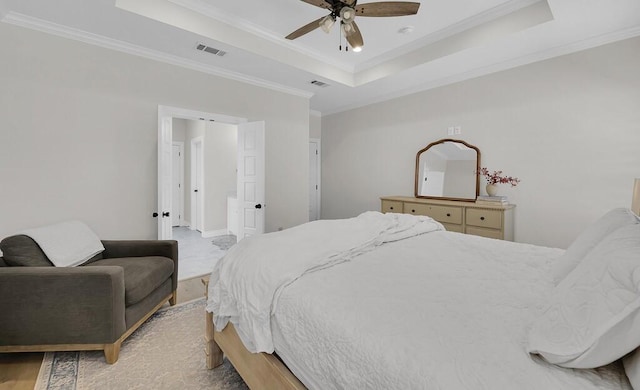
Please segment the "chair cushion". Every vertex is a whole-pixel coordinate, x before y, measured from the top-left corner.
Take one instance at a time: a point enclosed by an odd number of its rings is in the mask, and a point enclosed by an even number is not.
[[[14,235],[3,239],[0,243],[0,251],[2,249],[4,260],[8,266],[35,266],[33,267],[54,266],[39,246],[31,237],[24,235]]]
[[[174,262],[170,259],[166,257],[156,256],[150,256],[146,257],[111,258],[95,261],[85,266],[121,266],[124,270],[125,296],[125,306],[129,306],[141,301],[150,294],[164,282],[171,277],[174,270]]]

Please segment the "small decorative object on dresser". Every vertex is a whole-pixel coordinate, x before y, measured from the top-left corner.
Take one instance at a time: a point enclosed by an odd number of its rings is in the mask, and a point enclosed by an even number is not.
[[[483,175],[487,181],[486,190],[487,194],[491,197],[496,197],[498,189],[497,184],[509,184],[514,188],[520,181],[520,179],[514,177],[508,176],[502,176],[503,171],[496,171],[490,172],[486,167],[480,168],[479,174]]]
[[[445,200],[420,198],[401,196],[381,197],[381,211],[385,213],[390,212],[429,216],[443,224],[446,230],[492,238],[513,241],[513,218],[515,205],[496,202],[485,204],[478,204],[474,202],[449,201]]]

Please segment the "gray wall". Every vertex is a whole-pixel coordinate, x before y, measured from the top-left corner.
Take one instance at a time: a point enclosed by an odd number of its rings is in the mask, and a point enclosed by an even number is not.
[[[318,115],[314,113],[313,112],[310,116],[309,138],[318,139],[322,138],[321,137],[321,116]]]
[[[0,175],[2,182],[0,209],[0,238],[22,229],[74,218],[85,221],[103,238],[157,238],[157,221],[150,216],[157,208],[157,105],[163,105],[266,121],[266,227],[268,232],[308,221],[308,171],[309,103],[308,99],[186,69],[6,24],[0,24],[0,116],[2,123],[0,134]]]
[[[212,232],[227,228],[227,196],[231,193],[235,194],[237,190],[237,126],[207,121],[206,126],[204,143],[205,206],[204,232]]]
[[[447,137],[447,126],[463,126],[460,138],[479,147],[482,154],[482,165],[522,179],[521,184],[514,188],[502,185],[499,192],[516,204],[516,240],[541,245],[566,247],[585,226],[613,207],[630,206],[633,177],[640,177],[640,37],[419,93],[322,118],[322,218],[337,218],[353,216],[365,210],[380,210],[379,197],[387,195],[413,195],[415,153],[431,142]]]

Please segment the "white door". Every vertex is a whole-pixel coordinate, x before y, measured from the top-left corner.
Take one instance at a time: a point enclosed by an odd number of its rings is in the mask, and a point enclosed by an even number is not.
[[[175,142],[172,145],[172,209],[171,214],[172,222],[172,226],[179,226],[182,224],[183,204],[183,195],[184,191],[183,186],[184,155],[183,150],[184,148],[183,143]]]
[[[238,180],[237,187],[238,209],[238,241],[251,235],[264,233],[265,225],[265,122],[251,122],[238,125]]]
[[[309,221],[319,220],[320,202],[320,141],[315,139],[310,141],[309,146]]]
[[[170,215],[171,211],[172,177],[172,117],[164,116],[159,116],[158,158],[158,208],[157,212],[158,224],[158,239],[172,239],[171,219]]]
[[[204,231],[203,222],[204,204],[203,206],[204,193],[203,176],[204,166],[203,161],[204,157],[203,152],[203,137],[197,137],[191,140],[191,187],[191,230],[195,229],[201,232]]]

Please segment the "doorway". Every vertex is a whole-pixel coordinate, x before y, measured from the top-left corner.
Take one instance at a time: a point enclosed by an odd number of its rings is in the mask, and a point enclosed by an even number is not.
[[[184,142],[177,141],[173,141],[172,146],[172,209],[171,213],[172,223],[172,227],[182,226],[184,219]]]
[[[320,197],[321,191],[320,187],[321,179],[321,162],[320,139],[310,139],[309,146],[309,221],[314,221],[320,219],[320,209],[321,201]]]
[[[191,185],[190,192],[190,208],[191,214],[190,218],[191,224],[191,230],[197,230],[201,233],[205,232],[203,224],[204,216],[204,206],[203,201],[205,189],[203,172],[204,168],[203,147],[204,137],[201,136],[191,139],[190,144],[191,148],[190,149],[191,160],[190,169]]]
[[[250,122],[242,118],[165,106],[158,106],[158,239],[171,239],[172,235],[170,212],[173,208],[172,185],[172,154],[173,118],[193,120],[201,120],[233,125],[237,125],[237,157],[238,169],[236,174],[237,178],[237,187],[238,205],[237,215],[245,218],[238,218],[238,239],[253,234],[260,234],[264,232],[265,220],[264,188],[265,184],[264,155],[265,157],[264,144],[265,122]],[[206,226],[206,192],[203,187],[207,185],[202,179],[201,186],[196,190],[202,200],[199,203],[198,212],[191,222],[204,231]],[[203,175],[204,167],[198,175]]]

